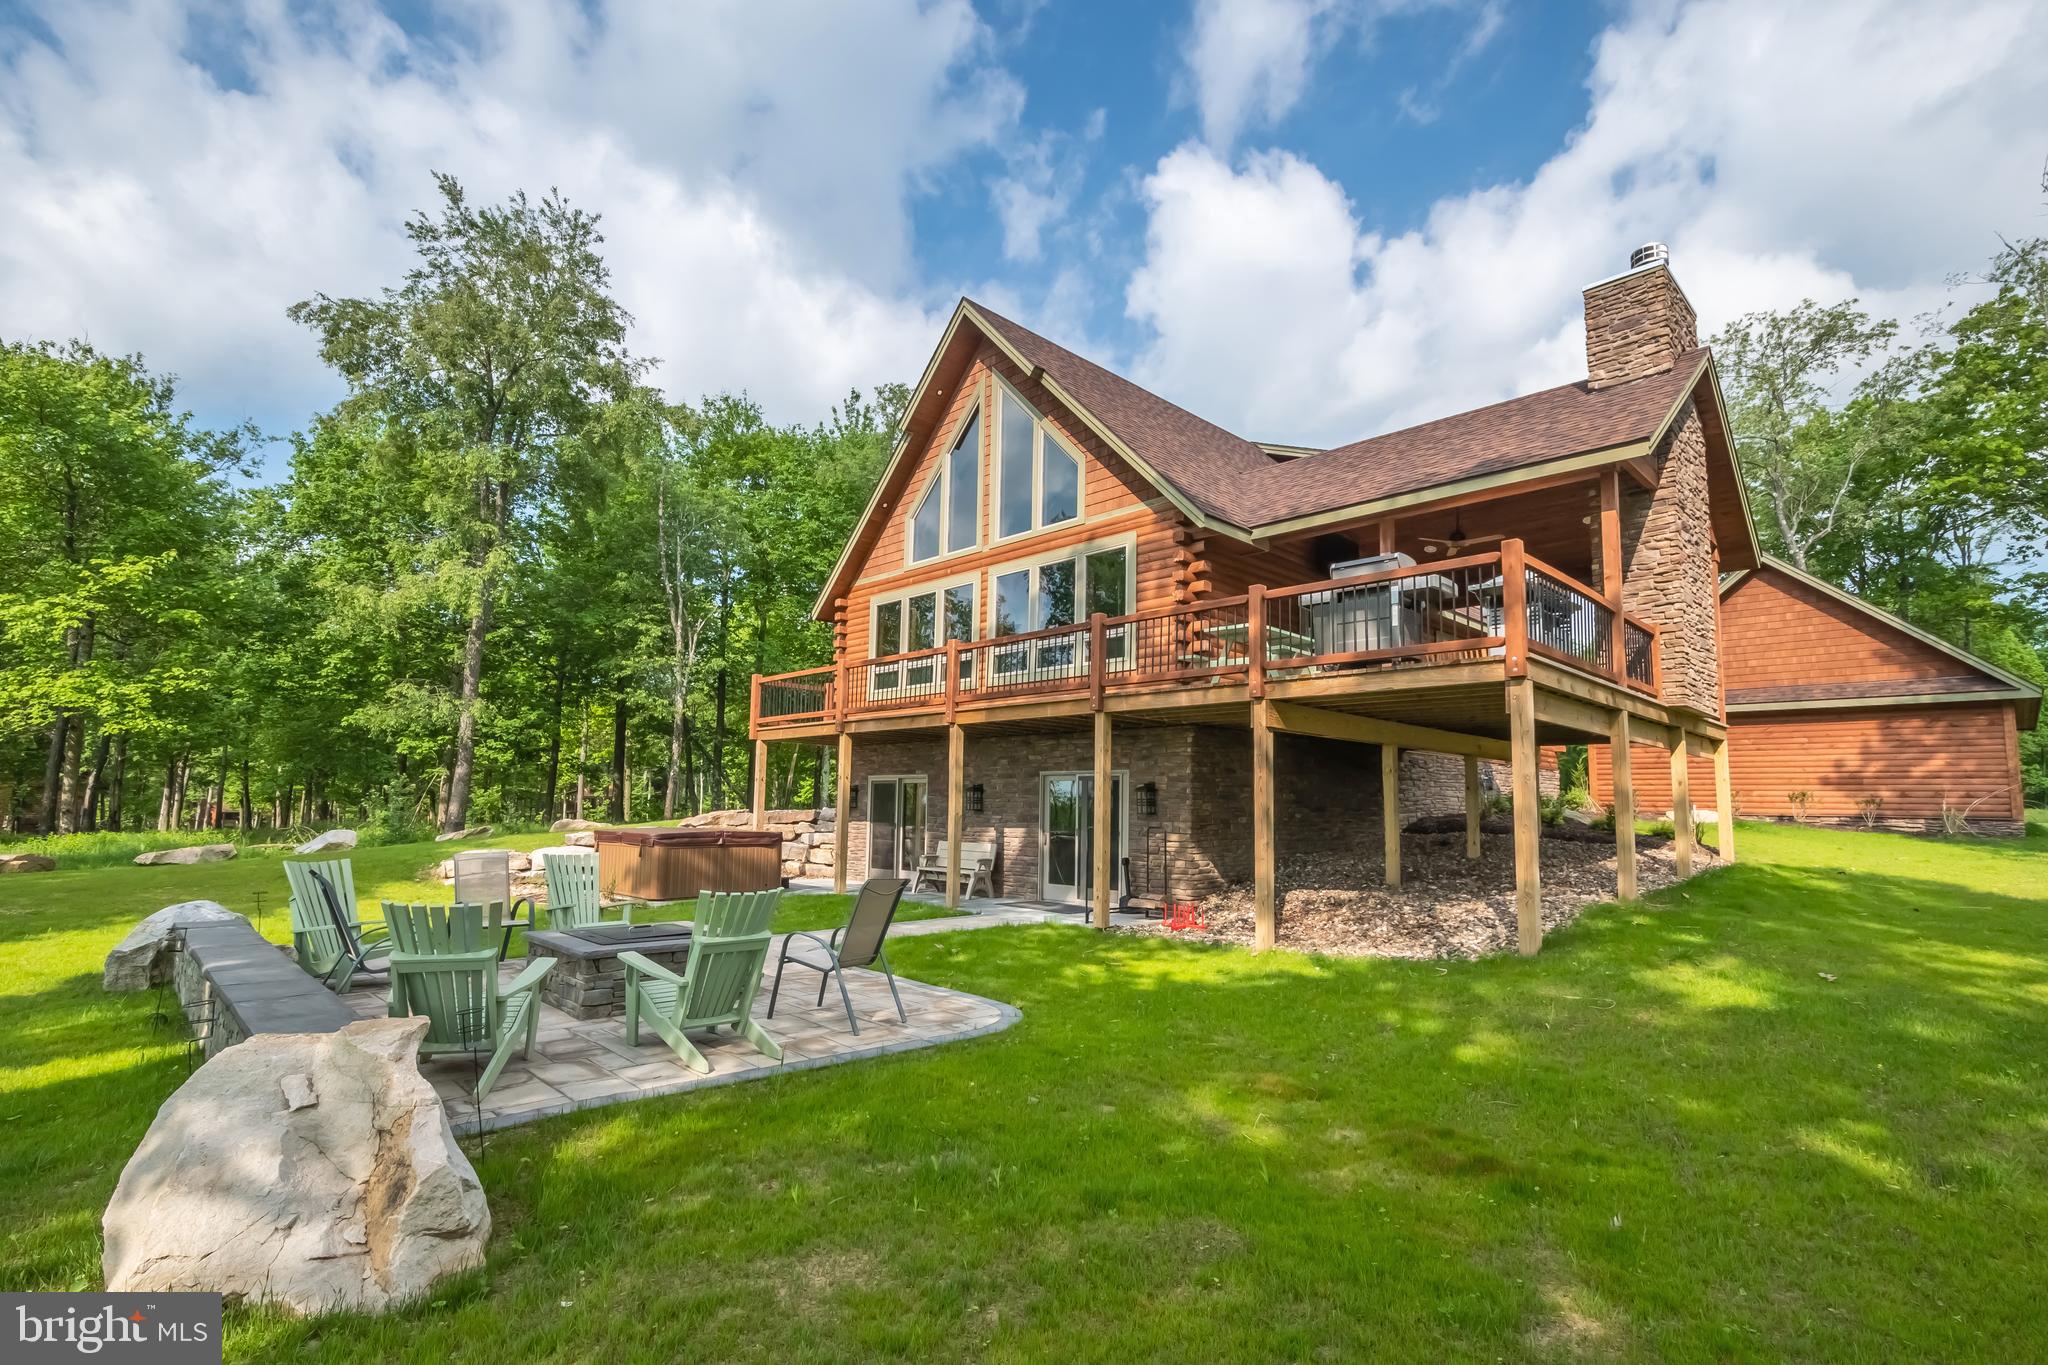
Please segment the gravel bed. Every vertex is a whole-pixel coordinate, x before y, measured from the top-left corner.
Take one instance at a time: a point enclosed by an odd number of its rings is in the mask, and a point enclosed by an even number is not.
[[[1403,889],[1391,892],[1382,886],[1381,857],[1329,851],[1288,856],[1279,863],[1279,946],[1303,952],[1418,959],[1474,958],[1515,948],[1516,932],[1512,835],[1485,833],[1479,860],[1465,859],[1462,832],[1404,835]],[[1548,933],[1574,920],[1585,906],[1613,899],[1615,867],[1611,836],[1591,840],[1573,835],[1546,835],[1541,847],[1544,930]],[[1178,937],[1250,945],[1254,930],[1254,888],[1236,884],[1201,903],[1207,931],[1179,932]],[[1678,881],[1670,841],[1639,838],[1637,861],[1640,890],[1646,894]],[[1701,845],[1693,861],[1696,873],[1716,865],[1714,851]],[[1170,933],[1159,922],[1129,926],[1125,933]]]

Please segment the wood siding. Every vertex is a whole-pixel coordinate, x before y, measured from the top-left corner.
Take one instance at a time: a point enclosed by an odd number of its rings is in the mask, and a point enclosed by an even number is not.
[[[1726,650],[1725,673],[1731,694],[1754,688],[1957,676],[1969,670],[1956,658],[1767,566],[1748,575],[1723,597],[1722,629]]]
[[[1796,814],[1790,795],[1801,790],[1813,794],[1805,814],[1815,819],[1855,820],[1865,796],[1882,797],[1881,819],[1922,822],[1939,820],[1944,799],[1984,820],[2020,820],[2015,710],[2011,701],[1785,712],[1730,717],[1731,782],[1740,816],[1790,816]],[[1671,802],[1668,767],[1663,747],[1631,746],[1637,802],[1642,812],[1667,812]],[[1604,805],[1612,801],[1611,766],[1605,745],[1591,749],[1590,776],[1594,798]],[[1689,761],[1695,805],[1712,806],[1714,786],[1711,760],[1696,756]]]
[[[978,635],[988,634],[992,567],[1057,557],[1058,552],[1084,543],[1135,534],[1134,611],[1173,604],[1174,534],[1179,515],[1115,454],[991,344],[983,344],[961,372],[945,416],[885,490],[869,545],[843,603],[840,637],[845,659],[870,658],[870,609],[873,601],[921,584],[970,578],[975,581]],[[998,419],[992,375],[1000,375],[1039,412],[1083,462],[1083,499],[1080,520],[994,543],[995,430]],[[983,403],[981,424],[979,542],[975,549],[906,565],[908,523],[924,490],[939,469],[971,407]]]

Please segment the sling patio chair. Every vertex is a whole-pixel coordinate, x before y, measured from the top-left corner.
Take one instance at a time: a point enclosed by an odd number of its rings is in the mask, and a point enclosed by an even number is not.
[[[685,1035],[690,1031],[730,1026],[770,1059],[781,1060],[784,1050],[750,1016],[771,939],[770,927],[781,896],[780,890],[745,893],[700,893],[697,900],[685,970],[679,975],[635,951],[620,952],[618,959],[626,968],[626,1037],[629,1045],[638,1045],[641,1025],[648,1026],[673,1049],[685,1067],[707,1073],[712,1065]]]
[[[785,937],[776,969],[767,1015],[772,1019],[785,965],[792,963],[821,972],[817,1004],[822,1005],[827,981],[837,979],[851,1032],[857,1036],[860,1032],[844,981],[844,968],[866,968],[878,962],[886,978],[901,1022],[908,1021],[882,945],[908,885],[902,878],[875,878],[863,883],[847,925],[833,930],[828,940],[807,932],[792,932]],[[792,950],[799,939],[814,945],[824,954],[822,960],[798,954]]]
[[[289,913],[298,965],[338,993],[347,991],[359,975],[366,978],[365,984],[383,984],[384,960],[390,949],[384,926],[364,926],[357,917],[351,867],[347,858],[318,861],[285,860],[284,867],[291,890]]]
[[[530,930],[535,927],[533,897],[523,897],[515,901],[512,894],[511,852],[499,849],[461,851],[452,858],[455,903],[482,905],[495,926],[502,926],[503,934],[498,950],[501,959],[507,954],[512,930],[518,928]]]
[[[392,984],[389,1008],[390,1017],[427,1017],[430,1025],[418,1051],[423,1057],[488,1054],[489,1059],[477,1081],[473,1098],[481,1104],[515,1051],[524,1059],[534,1046],[540,1016],[539,985],[557,963],[552,957],[533,961],[508,985],[500,986],[497,948],[487,945],[469,951],[393,952],[388,959]],[[458,905],[449,914],[454,920],[474,919],[474,937],[484,938],[479,907]]]

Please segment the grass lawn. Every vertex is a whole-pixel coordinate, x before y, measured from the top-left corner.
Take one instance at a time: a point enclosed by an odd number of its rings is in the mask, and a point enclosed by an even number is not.
[[[1630,908],[1599,908],[1551,939],[1541,958],[1441,964],[1315,959],[1042,926],[903,939],[890,954],[900,973],[1018,1004],[1025,1017],[1007,1032],[967,1044],[548,1120],[471,1145],[496,1221],[488,1269],[381,1321],[231,1314],[227,1354],[235,1360],[843,1358],[2010,1359],[2048,1355],[2037,1302],[2048,1268],[2048,824],[2024,841],[1958,843],[1745,824],[1742,862]],[[0,1024],[11,1043],[0,1086],[0,1289],[96,1287],[98,1213],[154,1109],[183,1076],[182,1048],[150,1024],[151,1000],[97,992],[99,957],[142,912],[196,894],[248,909],[252,889],[270,890],[265,931],[282,934],[277,868],[255,860],[199,868],[115,869],[0,879]],[[365,850],[358,890],[389,895],[440,849]],[[839,909],[793,899],[785,914],[830,922]]]

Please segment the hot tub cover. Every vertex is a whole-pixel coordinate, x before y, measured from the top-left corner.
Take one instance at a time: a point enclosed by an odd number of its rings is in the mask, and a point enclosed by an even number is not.
[[[700,827],[684,829],[602,829],[594,832],[598,844],[620,844],[650,847],[781,847],[783,836],[772,830]]]

